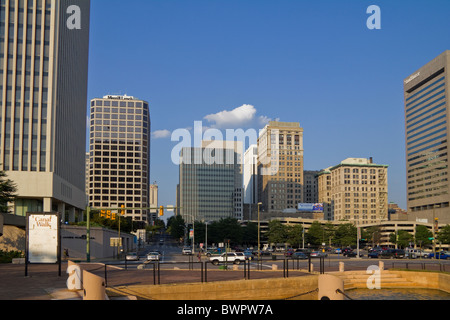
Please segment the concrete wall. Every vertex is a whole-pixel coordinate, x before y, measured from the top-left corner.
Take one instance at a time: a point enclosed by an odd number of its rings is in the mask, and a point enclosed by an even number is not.
[[[318,275],[307,275],[307,276],[287,278],[246,280],[188,284],[182,284],[162,285],[154,286],[150,285],[144,286],[133,286],[112,288],[108,289],[108,294],[112,296],[117,288],[118,295],[128,294],[128,295],[141,297],[145,299],[162,300],[263,300],[278,300],[285,299],[312,291],[313,293],[297,297],[296,300],[318,300],[318,292],[313,290],[318,289]]]
[[[86,228],[82,227],[63,225],[61,232],[61,243],[62,257],[64,257],[63,252],[64,249],[68,249],[70,259],[86,259]],[[114,237],[118,237],[118,232],[116,231],[99,228],[91,228],[91,245],[90,249],[91,255],[91,259],[99,259],[113,257],[115,253],[114,249],[110,245],[110,238]],[[26,240],[25,235],[25,230],[14,226],[4,225],[4,234],[0,239],[0,250],[7,251],[25,251]],[[134,236],[126,233],[121,233],[121,237],[123,238],[123,246],[125,251],[131,251],[135,250],[136,246],[134,242]]]
[[[86,227],[68,226],[66,225],[62,227],[61,236],[62,250],[67,249],[69,250],[69,255],[70,259],[86,259]],[[113,257],[117,252],[117,248],[110,247],[110,238],[118,237],[118,233],[117,231],[100,228],[91,228],[91,236],[90,247],[91,259],[99,259]],[[122,238],[124,251],[131,251],[135,250],[136,246],[133,235],[127,234],[122,232],[121,235]]]
[[[397,274],[402,277],[414,283],[416,288],[436,289],[450,293],[450,274],[427,272],[403,271],[391,270],[388,272]]]

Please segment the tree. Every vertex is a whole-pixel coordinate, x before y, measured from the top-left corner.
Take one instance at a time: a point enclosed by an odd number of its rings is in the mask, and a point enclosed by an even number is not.
[[[183,238],[185,234],[185,222],[181,215],[176,215],[178,216],[172,216],[168,219],[167,224],[168,228],[167,230],[169,234],[173,237],[177,239]]]
[[[371,243],[373,247],[374,247],[380,243],[381,241],[381,230],[380,226],[371,226],[373,227],[368,227],[365,231],[365,238],[366,238],[368,243]]]
[[[413,235],[408,232],[404,230],[398,230],[397,233],[391,233],[390,236],[390,242],[394,244],[396,244],[401,248],[405,248],[410,244],[408,243],[413,242]]]
[[[343,246],[347,246],[356,245],[357,237],[357,229],[354,225],[350,223],[346,223],[346,224],[339,225],[336,229],[336,243],[341,245]]]
[[[446,226],[441,229],[437,235],[437,240],[438,240],[443,244],[450,244],[450,225],[447,224]]]
[[[314,221],[311,225],[307,233],[307,237],[306,238],[308,243],[309,243],[316,246],[321,244],[324,240],[325,235],[324,233],[325,231],[321,224],[317,221]]]
[[[11,211],[8,205],[8,203],[15,201],[16,197],[17,188],[15,184],[11,180],[7,179],[7,175],[4,171],[0,171],[0,212],[4,213],[8,213]]]
[[[429,239],[433,237],[433,233],[425,226],[421,225],[417,225],[416,227],[415,234],[415,241],[416,245],[419,245],[420,247],[428,245],[432,243],[432,240]]]
[[[288,226],[287,229],[287,241],[291,246],[296,247],[300,247],[300,246],[303,242],[303,229],[302,225],[295,225],[293,226]]]
[[[269,222],[268,226],[268,230],[266,235],[268,240],[269,244],[272,243],[276,244],[280,243],[286,243],[287,241],[287,231],[286,226],[282,224],[279,220],[273,220]]]
[[[258,224],[253,222],[249,222],[246,226],[242,227],[243,229],[243,233],[242,240],[243,244],[246,244],[250,246],[257,244],[258,234]]]

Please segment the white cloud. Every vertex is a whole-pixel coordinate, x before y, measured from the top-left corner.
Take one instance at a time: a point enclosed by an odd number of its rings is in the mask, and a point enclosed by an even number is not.
[[[251,105],[245,104],[240,107],[234,109],[230,111],[226,110],[219,112],[215,114],[211,114],[204,117],[204,119],[213,124],[210,127],[222,129],[227,129],[240,128],[252,126],[265,126],[271,119],[265,116],[260,116],[256,118],[257,111],[255,107]]]
[[[162,139],[167,138],[171,136],[171,131],[167,130],[156,130],[158,131],[154,131],[152,134],[153,139]]]

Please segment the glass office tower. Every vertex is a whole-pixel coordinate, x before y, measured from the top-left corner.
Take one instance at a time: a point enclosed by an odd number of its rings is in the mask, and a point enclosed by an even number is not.
[[[86,201],[85,190],[85,157],[89,30],[90,0],[0,0],[0,169],[6,171],[9,178],[18,185],[18,199],[15,204],[15,215],[25,215],[27,211],[57,211],[70,214],[71,220],[85,208]],[[68,14],[70,5],[78,9],[76,18],[79,28],[69,28],[66,20],[75,18],[72,14]]]
[[[449,82],[450,52],[448,50],[415,72],[404,80],[406,140],[407,172],[407,193],[408,213],[416,218],[429,223],[438,218],[440,223],[450,223],[449,193],[450,188],[448,159],[449,161],[449,122],[450,116],[448,96],[450,92]]]

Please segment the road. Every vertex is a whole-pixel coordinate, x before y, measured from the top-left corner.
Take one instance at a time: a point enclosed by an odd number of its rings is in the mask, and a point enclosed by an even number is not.
[[[345,257],[340,254],[329,254],[324,260],[323,266],[329,271],[334,270],[338,271],[340,262],[344,262],[345,270],[366,270],[370,266],[379,264],[379,261],[385,261],[385,268],[394,267],[403,267],[407,264],[409,265],[405,267],[411,267],[411,265],[417,264],[417,268],[428,269],[444,268],[444,272],[450,270],[450,260],[414,259],[370,259],[367,255],[367,251],[361,250],[363,258],[351,258]],[[147,252],[158,251],[161,253],[160,260],[162,267],[184,269],[193,268],[200,268],[200,266],[195,264],[198,260],[197,255],[189,256],[181,254],[182,247],[169,237],[160,236],[140,250],[140,261],[128,261],[126,266],[132,268],[143,267],[152,268],[147,263]],[[259,268],[263,270],[272,270],[275,264],[279,271],[285,268],[285,259],[289,269],[308,269],[308,260],[295,260],[285,257],[283,253],[275,253],[276,260],[272,260],[272,256],[264,256],[262,262],[258,265],[255,259],[250,262],[252,268]],[[314,269],[318,271],[320,263],[318,258],[312,258],[311,261]],[[210,261],[206,256],[202,256],[201,262]],[[207,269],[214,269],[219,267],[208,264]],[[237,269],[244,269],[242,263]],[[437,263],[444,266],[440,266],[436,267]],[[194,266],[188,262],[194,263]]]

